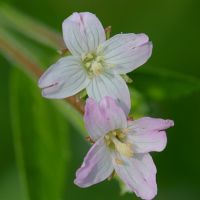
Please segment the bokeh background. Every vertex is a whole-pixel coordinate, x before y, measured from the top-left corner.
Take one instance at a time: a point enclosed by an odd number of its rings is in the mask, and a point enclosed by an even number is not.
[[[154,117],[169,118],[175,120],[175,127],[168,131],[168,145],[165,151],[161,153],[154,153],[153,156],[158,169],[157,179],[159,191],[156,199],[161,200],[196,200],[200,199],[200,104],[200,14],[199,10],[200,4],[198,0],[169,0],[165,1],[157,0],[152,1],[146,0],[140,1],[130,0],[36,0],[1,0],[0,5],[0,148],[0,200],[76,200],[81,199],[94,200],[130,200],[137,199],[134,194],[121,195],[119,183],[115,180],[107,181],[86,189],[80,189],[73,184],[76,169],[82,164],[83,157],[91,146],[83,139],[86,134],[80,115],[65,102],[43,99],[37,86],[37,78],[27,70],[27,66],[32,67],[31,63],[35,63],[42,68],[46,68],[60,57],[56,50],[60,47],[56,42],[50,39],[48,33],[52,32],[55,37],[59,36],[62,21],[74,11],[89,11],[95,13],[105,26],[112,25],[112,35],[121,32],[147,33],[154,44],[153,54],[149,62],[130,74],[133,82],[130,86],[133,106],[132,113],[135,117],[146,115]],[[47,32],[41,31],[42,26]]]

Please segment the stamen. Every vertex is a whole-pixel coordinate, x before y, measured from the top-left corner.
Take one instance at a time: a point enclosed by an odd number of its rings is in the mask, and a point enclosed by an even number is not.
[[[101,56],[97,56],[96,60],[97,62],[101,62],[103,59],[103,57]]]
[[[110,136],[109,135],[105,135],[105,139],[108,140],[110,139]]]
[[[115,160],[116,164],[123,165],[123,161],[117,158],[115,158]]]
[[[117,135],[119,139],[123,139],[127,136],[122,132],[119,132]]]
[[[91,53],[87,54],[86,58],[87,57],[89,59],[93,59],[93,56]]]
[[[132,157],[133,156],[133,152],[131,147],[133,146],[129,144],[123,143],[116,138],[114,137],[113,136],[112,140],[115,145],[116,150],[123,155],[128,157]]]
[[[90,68],[91,64],[91,62],[87,62],[85,65],[86,68]]]
[[[122,155],[128,157],[128,158],[133,157],[134,153],[133,152],[133,145],[130,143],[126,142],[125,138],[126,136],[126,134],[119,129],[117,129],[115,130],[110,132],[104,136],[105,144],[113,151],[117,152]]]
[[[110,140],[106,140],[106,144],[108,147],[111,143],[111,141]]]
[[[128,128],[124,129],[123,128],[123,133],[126,134],[128,134],[129,130]]]
[[[102,73],[104,69],[103,62],[103,58],[102,56],[97,54],[97,52],[91,52],[93,53],[83,54],[82,53],[82,57],[81,55],[83,65],[87,72],[89,76],[89,77],[93,78],[93,77]]]
[[[113,131],[112,134],[113,136],[117,136],[117,132],[115,131]]]
[[[102,64],[96,61],[94,61],[91,66],[91,71],[96,75],[97,75],[101,74],[103,70],[103,66],[101,65]]]
[[[105,138],[105,142],[107,146],[109,146],[111,142],[110,139],[109,135],[106,135]]]

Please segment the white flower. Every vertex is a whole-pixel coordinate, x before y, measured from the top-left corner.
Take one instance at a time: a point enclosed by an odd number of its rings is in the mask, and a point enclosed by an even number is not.
[[[64,98],[74,95],[82,90],[86,88],[89,97],[91,97],[98,101],[105,96],[110,96],[118,100],[121,105],[127,114],[130,108],[130,96],[127,85],[120,75],[120,74],[124,74],[129,72],[144,64],[151,55],[152,49],[152,44],[149,39],[145,34],[119,34],[107,40],[103,26],[96,16],[91,13],[85,12],[83,13],[74,13],[63,22],[63,36],[67,47],[71,53],[71,56],[63,57],[50,67],[41,77],[39,81],[39,87],[42,88],[42,93],[44,97],[57,99]]]

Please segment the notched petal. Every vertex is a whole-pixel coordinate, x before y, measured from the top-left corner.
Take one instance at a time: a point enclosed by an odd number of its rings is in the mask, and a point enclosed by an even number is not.
[[[110,154],[107,148],[104,144],[104,143],[103,139],[100,139],[93,145],[84,159],[83,163],[80,169],[77,170],[76,174],[76,178],[74,182],[77,186],[85,188],[98,183],[104,180],[110,176],[113,171],[113,167]]]
[[[81,55],[95,50],[98,46],[100,44],[105,41],[106,38],[104,29],[101,23],[97,17],[93,14],[88,12],[83,12],[79,13],[73,13],[71,16],[64,20],[62,27],[63,29],[63,35],[66,45],[69,49],[73,55],[81,56]]]
[[[86,73],[81,65],[79,60],[78,59],[71,56],[67,56],[67,57],[62,58],[57,62],[48,68],[44,73],[39,80],[38,84],[39,86],[42,90],[42,95],[47,98],[59,99],[68,97],[73,95],[77,93],[83,89],[88,85],[90,81]]]
[[[128,140],[130,141],[134,144],[133,146],[134,152],[141,153],[145,153],[153,151],[157,151],[158,152],[163,151],[166,146],[167,142],[167,138],[166,134],[165,129],[172,127],[175,123],[171,120],[156,119],[156,118],[145,117],[134,121],[129,121],[128,124],[128,131],[129,129]]]
[[[129,190],[131,190],[136,193],[137,196],[141,198],[146,200],[150,200],[154,198],[155,197],[157,193],[156,174],[156,168],[154,163],[150,155],[148,154],[136,154],[133,158],[129,159],[123,158],[124,157],[119,158],[123,161],[123,164],[121,165],[114,162],[113,162],[115,170],[117,174],[124,182],[127,186]]]
[[[124,74],[129,72],[144,64],[150,57],[152,53],[152,42],[150,42],[148,36],[145,34],[135,34],[132,33],[128,34],[120,34],[116,35],[107,41],[103,43],[101,50],[101,53],[104,55],[105,61],[108,65],[109,66],[115,66],[111,68],[112,71],[119,74]]]

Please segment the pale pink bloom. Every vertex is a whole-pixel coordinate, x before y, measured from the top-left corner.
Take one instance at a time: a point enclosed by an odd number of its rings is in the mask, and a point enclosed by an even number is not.
[[[126,34],[118,34],[108,40],[107,41],[104,29],[101,23],[94,14],[88,12],[74,13],[63,22],[63,35],[65,43],[72,55],[64,57],[50,67],[42,76],[39,81],[39,87],[42,88],[42,93],[44,97],[57,99],[69,97],[77,93],[86,88],[88,95],[98,101],[104,96],[111,96],[119,101],[126,113],[127,113],[130,108],[130,96],[128,88],[125,82],[120,75],[128,73],[142,65],[146,62],[151,55],[152,49],[152,44],[149,40],[148,36],[144,34],[136,34],[132,33]]]
[[[75,184],[81,187],[88,187],[94,184],[96,184],[108,178],[114,170],[126,185],[128,189],[136,193],[137,196],[143,199],[149,200],[154,198],[157,193],[156,174],[156,168],[151,156],[150,156],[149,152],[156,151],[161,152],[166,146],[167,140],[165,130],[166,129],[173,126],[174,124],[172,120],[166,120],[147,117],[132,121],[128,120],[124,112],[115,102],[111,97],[105,97],[98,103],[91,98],[88,99],[86,105],[84,118],[86,126],[91,138],[95,142],[87,154],[81,167],[76,174]]]

